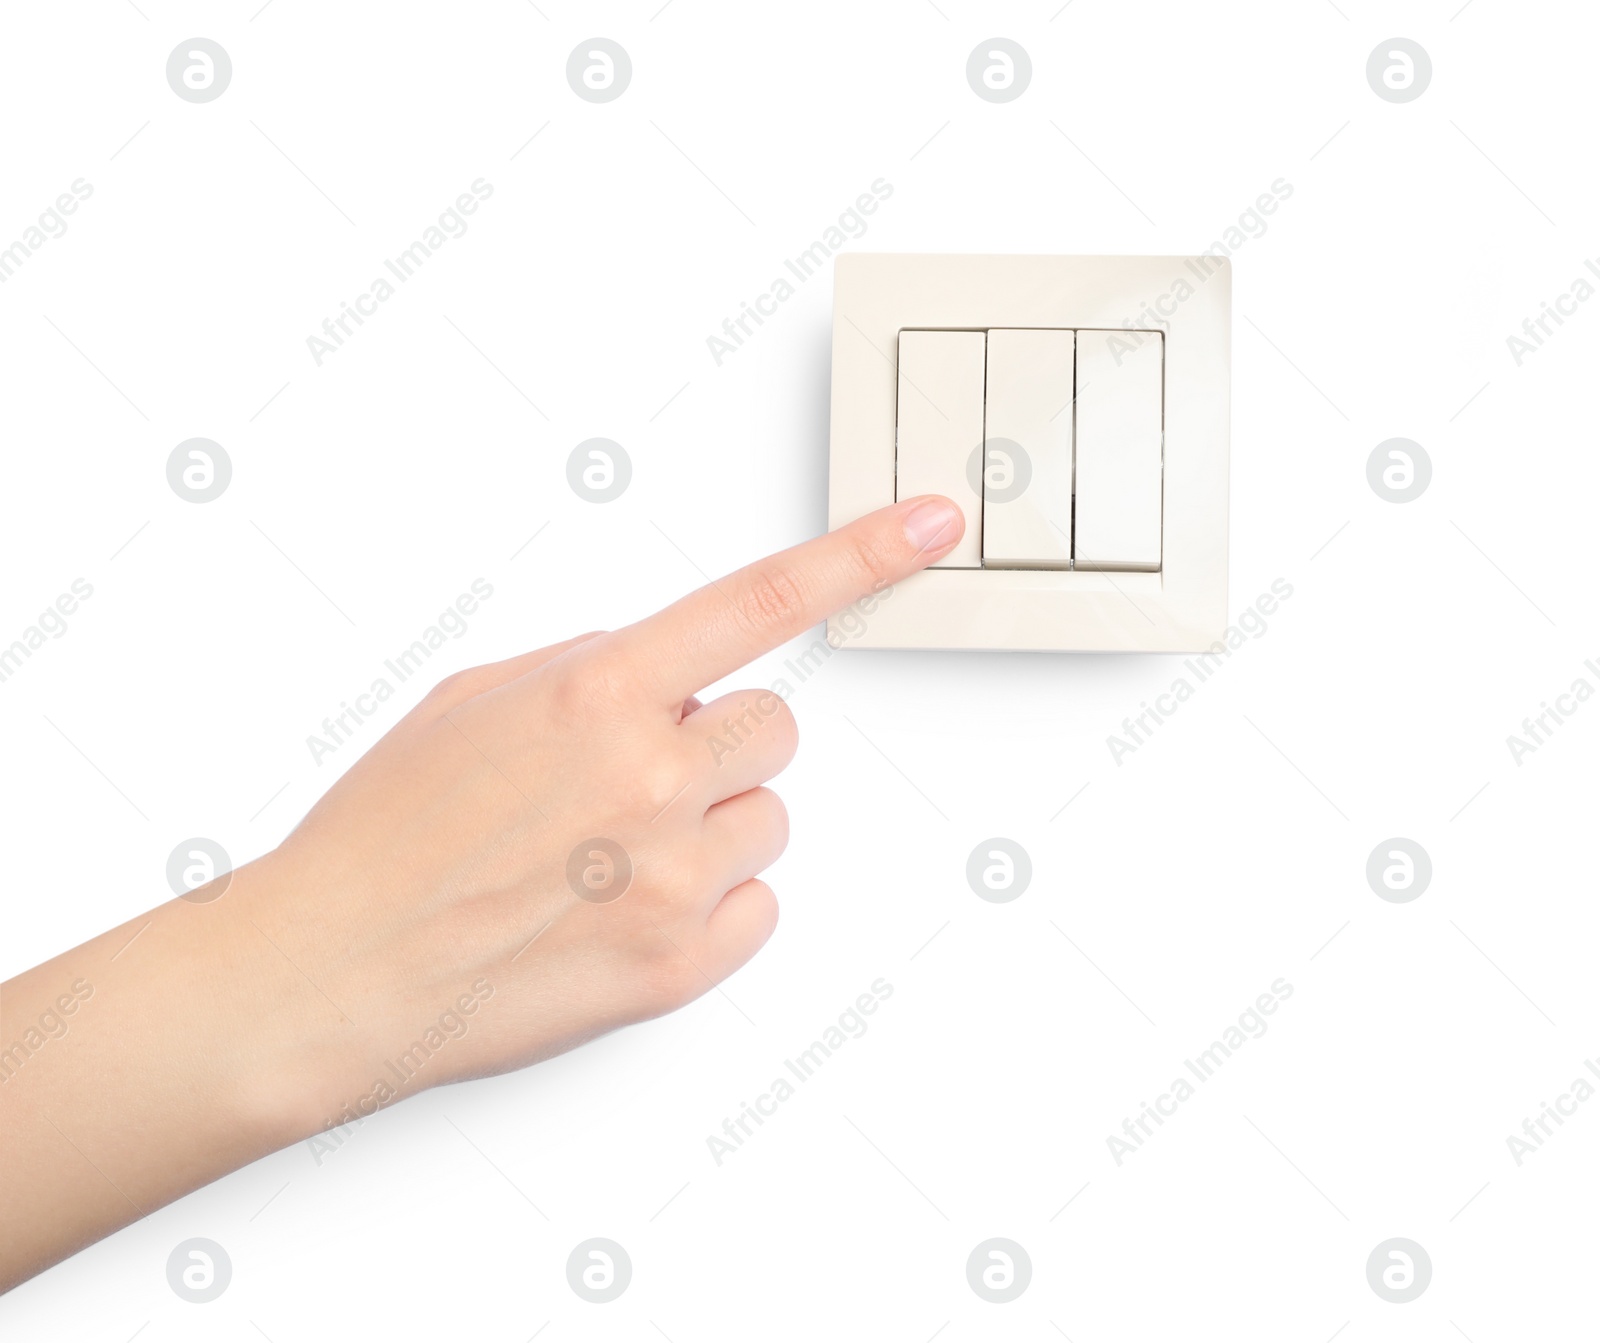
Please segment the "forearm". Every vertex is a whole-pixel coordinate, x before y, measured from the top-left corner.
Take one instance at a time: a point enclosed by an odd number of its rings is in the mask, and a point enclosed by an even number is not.
[[[338,1085],[322,1068],[339,1049],[332,1035],[340,1017],[326,1002],[308,1003],[309,988],[251,921],[272,875],[268,864],[253,864],[234,874],[226,897],[206,905],[176,899],[0,985],[0,1124],[4,1128],[5,1196],[0,1201],[0,1291],[129,1222],[316,1129]]]

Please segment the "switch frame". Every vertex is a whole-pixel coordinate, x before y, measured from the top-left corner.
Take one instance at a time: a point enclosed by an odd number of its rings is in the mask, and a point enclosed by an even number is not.
[[[849,253],[835,258],[828,526],[835,529],[895,499],[896,349],[900,330],[1031,328],[1126,333],[1129,340],[1159,330],[1164,339],[1162,560],[1158,571],[1132,571],[987,568],[926,570],[894,586],[848,626],[830,620],[828,638],[835,647],[1190,652],[1209,648],[1226,629],[1231,305],[1231,265],[1219,257],[1081,257]]]

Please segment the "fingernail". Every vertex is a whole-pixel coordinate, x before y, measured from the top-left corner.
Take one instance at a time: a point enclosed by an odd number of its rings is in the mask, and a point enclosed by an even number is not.
[[[962,519],[959,510],[950,502],[941,498],[934,498],[919,504],[904,517],[903,524],[906,536],[919,552],[928,551],[941,552],[954,545],[961,535]]]

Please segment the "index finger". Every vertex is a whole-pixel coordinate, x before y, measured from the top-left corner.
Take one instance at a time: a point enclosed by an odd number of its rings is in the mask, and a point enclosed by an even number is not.
[[[837,530],[768,557],[692,593],[655,614],[617,632],[612,644],[624,657],[645,668],[647,681],[664,703],[674,703],[728,675],[760,655],[774,649],[861,597],[901,580],[945,555],[961,538],[965,523],[959,507],[941,496],[929,495],[903,501],[869,514]]]

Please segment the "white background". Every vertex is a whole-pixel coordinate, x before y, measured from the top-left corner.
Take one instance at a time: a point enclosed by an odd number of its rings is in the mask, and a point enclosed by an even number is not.
[[[773,943],[720,994],[526,1073],[429,1093],[379,1117],[321,1166],[296,1146],[195,1194],[37,1278],[0,1303],[0,1334],[19,1339],[627,1338],[1142,1339],[1514,1339],[1589,1328],[1600,1102],[1590,1102],[1519,1168],[1505,1142],[1596,1053],[1593,701],[1518,767],[1505,739],[1597,657],[1591,519],[1600,482],[1591,409],[1600,304],[1586,306],[1518,368],[1505,341],[1600,250],[1591,146],[1596,15],[1577,3],[1043,3],[620,4],[323,5],[99,0],[7,9],[0,65],[5,131],[0,247],[81,176],[94,195],[0,290],[5,443],[0,642],[10,642],[77,577],[95,594],[0,691],[6,870],[0,970],[12,974],[166,898],[166,855],[188,835],[215,837],[239,863],[266,850],[424,689],[420,677],[321,766],[305,740],[477,577],[495,592],[425,678],[641,615],[703,579],[821,530],[825,507],[831,281],[815,279],[719,368],[704,342],[881,176],[894,188],[855,249],[1170,254],[1204,250],[1280,177],[1294,194],[1235,256],[1231,608],[1241,611],[1280,577],[1295,595],[1143,748],[1116,765],[1105,739],[1182,670],[1167,657],[841,654],[794,694],[802,752],[781,783],[795,838],[770,876],[784,911]],[[459,236],[319,368],[305,341],[480,176],[495,190]],[[895,987],[873,1020],[721,1168],[705,1142],[879,976]],[[1294,995],[1197,1096],[1119,1168],[1105,1142],[1279,976]],[[591,1235],[625,1245],[635,1278],[614,1305],[588,1305],[566,1286],[567,1253]],[[584,503],[565,483],[571,447],[599,434],[627,447],[635,480],[614,504]],[[232,54],[233,85],[212,104],[181,102],[163,77],[168,52],[198,34]],[[218,1302],[192,1306],[167,1287],[166,1255],[192,1235],[225,1245],[235,1277]],[[967,53],[997,34],[1030,51],[1034,82],[1014,103],[982,102],[965,83]],[[565,82],[567,53],[598,33],[628,49],[634,80],[614,103],[582,102]],[[184,503],[165,482],[167,454],[194,435],[225,445],[234,481],[214,504]],[[1385,103],[1365,82],[1368,52],[1397,34],[1428,49],[1434,81],[1415,103]],[[967,1287],[966,1255],[993,1235],[1026,1247],[1034,1279],[1019,1301],[992,1306]],[[985,904],[966,885],[967,854],[998,835],[1032,854],[1033,884],[1012,904]],[[1366,484],[1372,447],[1398,434],[1426,447],[1435,477],[1416,503],[1385,503]],[[1425,846],[1435,877],[1414,903],[1381,902],[1365,881],[1367,855],[1391,835]],[[1420,1300],[1390,1305],[1366,1284],[1368,1252],[1395,1235],[1425,1246],[1435,1275]],[[753,686],[783,675],[781,654],[746,673]]]

